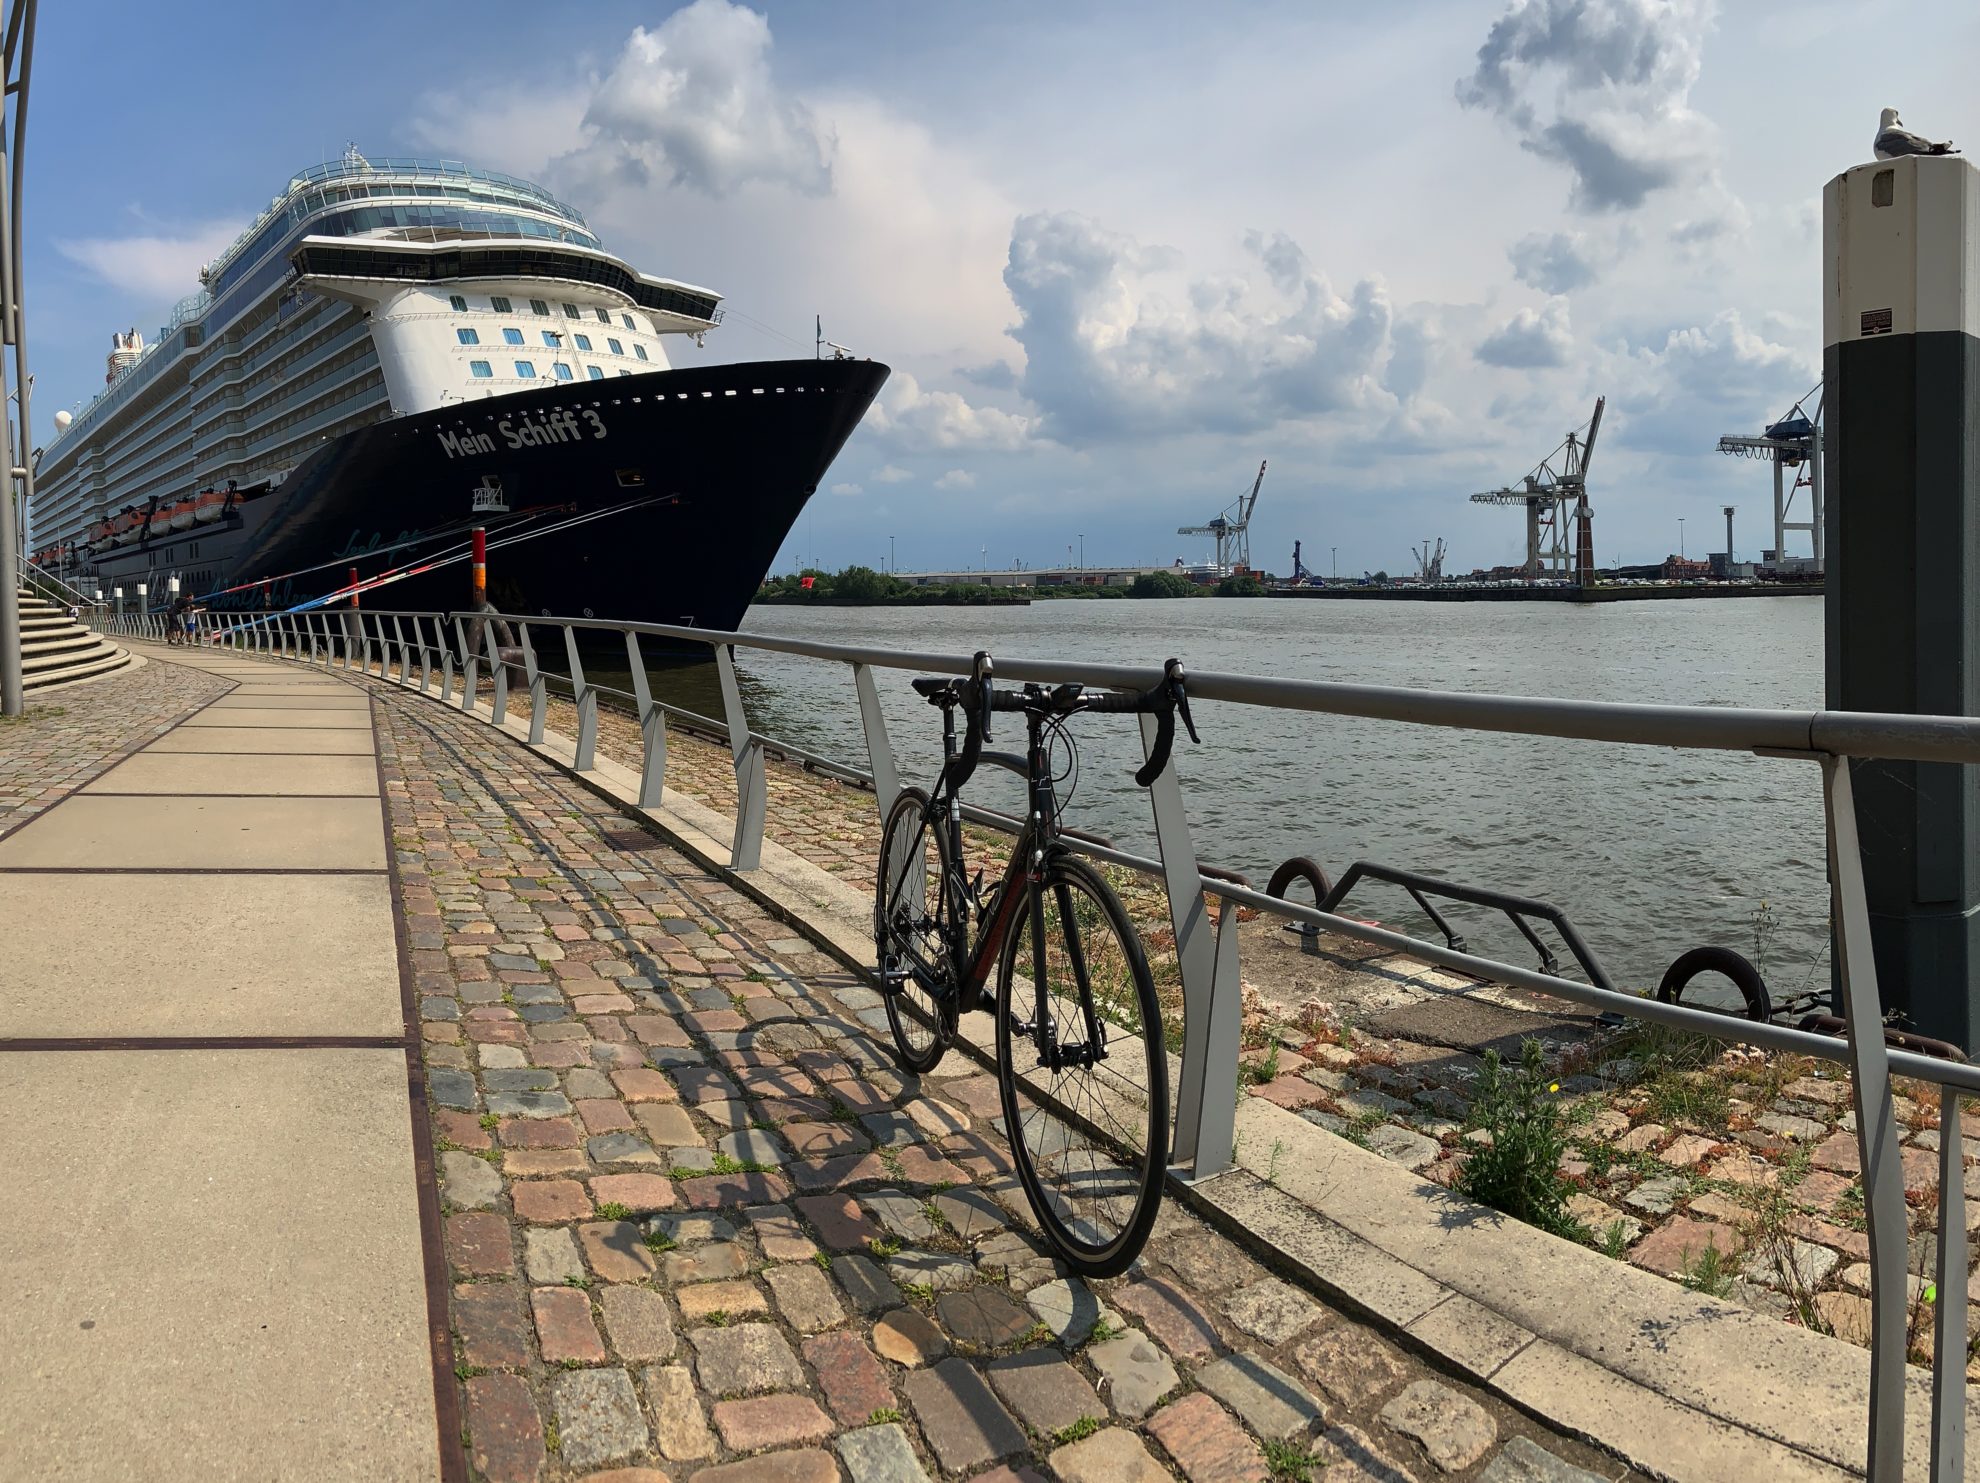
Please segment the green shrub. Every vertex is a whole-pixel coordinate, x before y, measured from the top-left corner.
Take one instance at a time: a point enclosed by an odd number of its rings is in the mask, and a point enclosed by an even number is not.
[[[1138,574],[1130,585],[1128,596],[1136,598],[1160,598],[1193,597],[1201,594],[1202,589],[1178,573],[1166,571]]]
[[[1573,1187],[1558,1172],[1566,1144],[1566,1123],[1556,1086],[1544,1068],[1541,1042],[1530,1038],[1523,1043],[1521,1065],[1508,1071],[1495,1051],[1487,1050],[1468,1126],[1490,1132],[1491,1145],[1471,1148],[1454,1183],[1458,1192],[1527,1223],[1569,1239],[1586,1241],[1587,1233],[1565,1208]]]

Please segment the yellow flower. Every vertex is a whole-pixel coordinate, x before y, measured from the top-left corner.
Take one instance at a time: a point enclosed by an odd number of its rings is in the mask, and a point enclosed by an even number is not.
[[[1558,1093],[1559,1089],[1559,1083],[1550,1083],[1549,1089],[1550,1093]]]

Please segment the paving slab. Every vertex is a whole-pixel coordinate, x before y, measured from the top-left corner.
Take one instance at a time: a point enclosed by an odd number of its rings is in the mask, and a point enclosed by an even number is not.
[[[385,876],[0,874],[0,921],[87,924],[87,955],[81,960],[73,931],[10,933],[0,960],[0,1038],[226,1035],[397,1035],[403,1030],[398,959],[392,938],[390,884]]]
[[[334,707],[330,708],[288,709],[240,706],[224,710],[217,709],[224,702],[217,702],[188,719],[182,726],[195,729],[210,727],[231,728],[314,729],[370,729],[369,715],[365,708]]]
[[[145,751],[131,757],[81,790],[86,794],[109,793],[243,795],[331,795],[374,798],[378,790],[375,762],[370,756],[309,756],[258,754],[232,756],[198,753],[180,754]]]
[[[0,1140],[0,1187],[7,1191],[8,1218],[0,1226],[0,1329],[8,1335],[8,1362],[0,1367],[0,1477],[66,1479],[340,1477],[431,1480],[438,1472],[437,1437],[403,1053],[395,1050],[12,1052],[0,1077],[0,1124],[36,1134]]]
[[[309,730],[211,725],[199,728],[180,727],[144,749],[152,753],[183,753],[187,752],[299,754],[304,753],[372,756],[373,748],[370,730]]]
[[[0,867],[51,869],[383,869],[386,864],[380,806],[376,798],[329,799],[184,797],[109,797],[78,795],[38,817],[0,844]]]
[[[202,714],[210,715],[243,710],[288,710],[355,711],[368,716],[370,703],[366,696],[350,687],[335,685],[278,691],[260,690],[252,691],[236,690],[209,705]]]

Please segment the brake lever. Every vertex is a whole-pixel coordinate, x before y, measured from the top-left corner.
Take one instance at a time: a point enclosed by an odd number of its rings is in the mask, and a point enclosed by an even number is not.
[[[1184,678],[1184,668],[1180,659],[1170,658],[1165,665],[1165,676],[1178,711],[1192,743],[1200,746],[1200,738],[1193,723]]]
[[[980,734],[985,742],[992,740],[993,665],[989,651],[976,651],[973,661],[973,672],[978,691]]]

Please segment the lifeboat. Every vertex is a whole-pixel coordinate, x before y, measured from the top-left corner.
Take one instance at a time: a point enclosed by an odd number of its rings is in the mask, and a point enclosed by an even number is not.
[[[210,523],[219,519],[225,510],[228,496],[223,490],[208,489],[199,493],[193,500],[192,522],[199,524]]]
[[[115,545],[122,546],[133,544],[138,541],[144,518],[142,512],[132,510],[125,512],[114,520],[112,538]]]
[[[189,528],[194,524],[197,496],[187,496],[169,507],[169,511],[162,512],[167,518],[168,528],[175,531]]]

